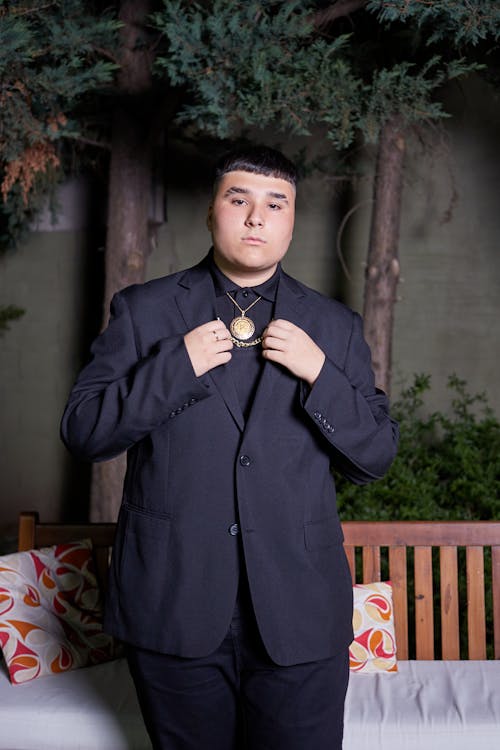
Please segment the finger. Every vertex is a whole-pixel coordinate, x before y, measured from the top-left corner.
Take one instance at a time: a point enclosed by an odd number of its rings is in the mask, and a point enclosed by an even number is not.
[[[220,331],[224,329],[227,330],[225,325],[223,321],[218,318],[205,324],[203,324],[197,328],[202,333],[210,332],[215,331]]]
[[[278,341],[284,343],[289,340],[289,335],[285,332],[274,329],[267,329],[262,336],[263,340],[269,342],[272,338],[275,342]]]
[[[214,346],[214,351],[217,353],[229,351],[233,348],[233,342],[229,339],[223,339],[216,342]]]
[[[216,366],[217,366],[228,363],[231,360],[232,356],[231,352],[227,351],[223,352],[222,352],[217,355],[217,361],[215,365]]]
[[[270,322],[269,327],[274,327],[281,330],[286,331],[290,331],[297,327],[288,320],[282,319],[274,319]]]
[[[264,331],[262,335],[262,339],[269,337],[284,338],[287,333],[283,330],[273,324],[275,323],[270,323]]]
[[[263,339],[262,344],[265,349],[270,349],[282,351],[285,351],[286,347],[285,342],[283,339],[272,336],[265,336]]]
[[[286,321],[272,321],[266,329],[265,334],[267,335],[269,334],[278,338],[285,338],[289,337],[293,330],[294,326]]]
[[[231,336],[230,332],[225,328],[223,329],[215,330],[211,331],[209,335],[212,336],[216,343],[230,340]]]

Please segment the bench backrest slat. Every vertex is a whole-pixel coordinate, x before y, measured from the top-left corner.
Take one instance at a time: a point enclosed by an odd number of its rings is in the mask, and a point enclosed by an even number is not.
[[[432,555],[432,547],[416,546],[414,550],[415,609],[415,627],[416,659],[434,660],[434,609]]]
[[[342,524],[347,544],[357,546],[376,545],[380,546],[399,545],[405,546],[426,545],[438,546],[449,545],[464,546],[476,544],[482,546],[500,545],[500,521],[447,521],[443,522],[423,521],[393,521],[383,522],[361,521],[347,521]]]
[[[459,623],[458,569],[457,546],[441,546],[440,551],[440,579],[441,613],[442,658],[446,660],[458,660],[460,656]]]
[[[375,581],[380,580],[381,568],[380,547],[371,545],[363,547],[362,563],[363,567],[363,583],[369,583]]]
[[[492,547],[492,581],[493,603],[494,640],[494,651],[495,659],[500,659],[500,545]]]
[[[351,575],[353,582],[357,581],[356,580],[355,565],[355,553],[356,551],[354,546],[345,547],[345,551]]]
[[[394,609],[397,614],[395,618],[395,629],[398,657],[405,660],[409,658],[408,627],[407,554],[406,546],[389,546],[389,576],[393,586],[393,593]]]
[[[469,659],[486,659],[485,609],[484,576],[484,559],[482,547],[473,546],[466,548],[467,594],[467,607],[468,641]]]

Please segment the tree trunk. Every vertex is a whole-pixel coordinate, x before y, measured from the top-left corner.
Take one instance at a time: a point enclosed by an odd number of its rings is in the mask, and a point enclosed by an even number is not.
[[[376,385],[389,395],[391,383],[392,345],[395,301],[400,271],[398,251],[405,144],[405,133],[400,117],[393,117],[381,127],[374,184],[374,200],[365,281],[363,314],[366,338],[371,349]]]
[[[103,327],[107,325],[111,298],[119,290],[131,284],[143,282],[149,249],[148,220],[152,173],[152,161],[151,132],[154,124],[149,102],[152,84],[150,55],[144,24],[151,9],[149,0],[127,1],[122,2],[119,17],[123,21],[121,67],[118,79],[119,94],[113,118],[112,145],[109,183]],[[126,468],[126,457],[124,453],[116,459],[93,465],[91,493],[90,516],[92,521],[112,521],[116,519],[121,500],[123,481]]]

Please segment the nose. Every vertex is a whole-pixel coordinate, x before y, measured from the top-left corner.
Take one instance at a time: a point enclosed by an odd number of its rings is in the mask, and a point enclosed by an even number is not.
[[[263,226],[264,222],[262,213],[257,206],[251,206],[246,219],[246,224],[251,227]]]

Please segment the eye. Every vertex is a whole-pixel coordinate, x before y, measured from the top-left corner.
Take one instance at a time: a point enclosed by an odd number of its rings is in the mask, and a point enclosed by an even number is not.
[[[240,206],[245,204],[246,202],[244,199],[240,198],[233,198],[231,202],[233,205]]]
[[[270,205],[269,203],[269,208],[274,211],[279,210],[281,209],[281,205],[276,203],[271,203]]]

